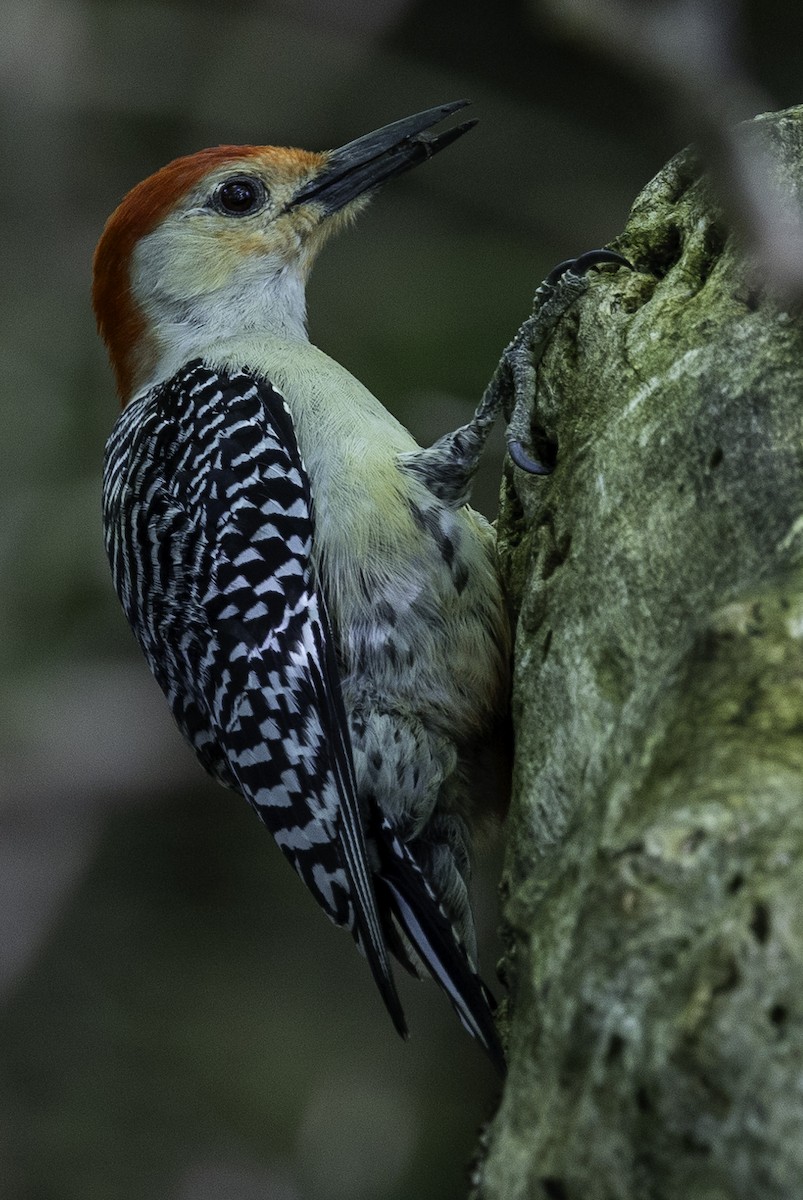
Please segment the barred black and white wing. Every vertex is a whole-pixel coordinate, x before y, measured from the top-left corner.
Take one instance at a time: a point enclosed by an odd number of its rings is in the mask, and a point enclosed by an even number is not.
[[[108,442],[104,478],[104,526],[115,585],[132,628],[180,726],[207,770],[249,799],[283,851],[333,922],[349,928],[366,955],[396,1027],[407,1032],[392,976],[366,852],[349,738],[331,632],[311,561],[313,529],[312,500],[289,413],[278,391],[247,371],[221,373],[197,360],[125,408]]]

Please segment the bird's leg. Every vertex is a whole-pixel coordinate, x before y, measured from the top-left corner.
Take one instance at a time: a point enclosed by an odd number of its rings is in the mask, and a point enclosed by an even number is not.
[[[628,260],[615,251],[601,249],[587,252],[577,258],[566,260],[557,265],[536,290],[532,315],[526,320],[505,352],[512,380],[513,406],[506,434],[508,452],[515,465],[529,474],[548,475],[554,466],[544,464],[532,457],[525,447],[529,439],[529,407],[536,396],[536,371],[550,337],[560,320],[588,286],[588,270],[597,265],[612,263],[632,269]]]
[[[506,435],[508,451],[515,465],[531,474],[549,475],[553,468],[534,459],[525,448],[528,438],[528,408],[536,393],[536,370],[551,335],[563,315],[588,286],[587,273],[592,266],[609,263],[632,267],[626,258],[611,250],[601,249],[561,262],[536,289],[532,314],[522,325],[506,349],[472,419],[466,424],[440,438],[430,447],[398,456],[401,467],[418,477],[433,494],[450,507],[457,508],[468,501],[472,481],[489,433],[506,400],[511,403],[512,412]]]

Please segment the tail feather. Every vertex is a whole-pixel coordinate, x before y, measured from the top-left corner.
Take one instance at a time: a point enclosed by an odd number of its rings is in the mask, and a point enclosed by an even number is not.
[[[375,884],[393,917],[432,976],[448,996],[464,1028],[485,1048],[498,1072],[504,1077],[506,1070],[504,1054],[493,1017],[496,1004],[490,992],[474,969],[463,946],[408,846],[401,840],[387,820],[383,820],[380,840],[380,867],[375,876]]]

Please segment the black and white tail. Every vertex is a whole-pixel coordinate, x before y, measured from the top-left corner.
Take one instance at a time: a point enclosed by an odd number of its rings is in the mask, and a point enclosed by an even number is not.
[[[504,1076],[506,1072],[504,1052],[494,1023],[495,1000],[473,967],[452,925],[410,850],[385,817],[381,823],[379,838],[380,866],[374,877],[380,907],[389,913],[433,978],[447,994],[463,1026],[486,1050],[499,1074]],[[391,946],[405,965],[410,966],[394,932],[388,930],[386,935]]]

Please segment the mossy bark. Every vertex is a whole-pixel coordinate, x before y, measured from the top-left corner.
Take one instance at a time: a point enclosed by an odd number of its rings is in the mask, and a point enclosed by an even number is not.
[[[639,270],[599,273],[556,331],[539,370],[534,426],[557,443],[557,468],[547,481],[508,470],[500,520],[501,557],[518,616],[514,704],[518,760],[503,886],[511,1073],[476,1176],[480,1200],[776,1200],[803,1196],[803,322],[756,282],[692,153],[684,151],[639,196],[624,234],[614,243]],[[795,204],[803,193],[803,112],[802,107],[758,119],[778,155],[778,178]]]

